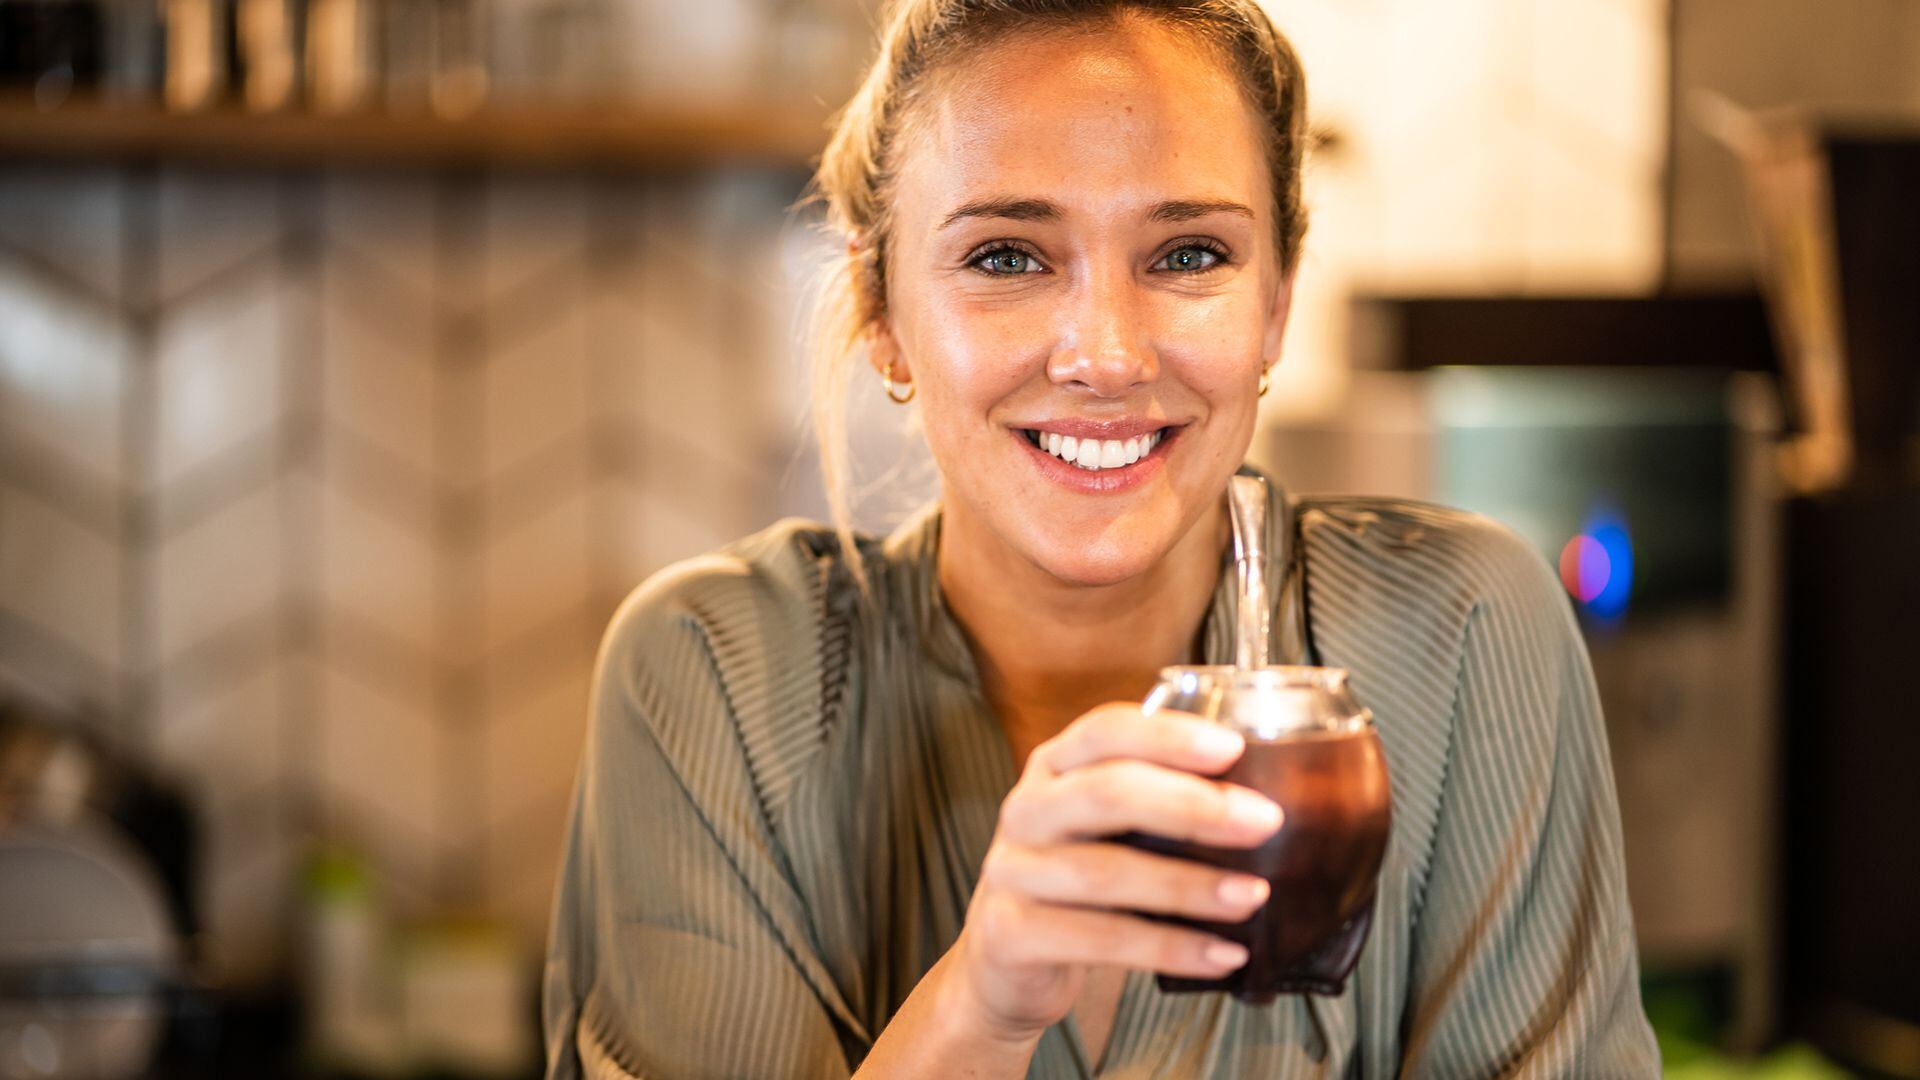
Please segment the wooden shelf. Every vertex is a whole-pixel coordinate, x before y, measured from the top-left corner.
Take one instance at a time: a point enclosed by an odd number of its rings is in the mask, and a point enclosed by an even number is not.
[[[73,161],[107,163],[186,163],[275,168],[352,167],[580,169],[635,172],[666,171],[730,164],[805,169],[826,140],[825,112],[766,108],[497,108],[459,119],[443,119],[426,113],[325,115],[300,112],[257,114],[226,107],[191,113],[171,113],[152,107],[73,102],[45,111],[18,97],[0,97],[0,161]]]
[[[1765,304],[1757,292],[1622,296],[1361,296],[1354,301],[1356,365],[1369,369],[1418,370],[1457,365],[1647,367],[1690,366],[1771,372],[1779,370],[1778,358]]]

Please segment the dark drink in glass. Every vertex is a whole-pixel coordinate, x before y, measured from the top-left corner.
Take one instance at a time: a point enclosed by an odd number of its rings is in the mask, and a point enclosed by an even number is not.
[[[1271,667],[1250,669],[1187,667],[1167,669],[1147,708],[1180,708],[1234,726],[1247,738],[1246,752],[1222,778],[1268,795],[1283,808],[1283,823],[1274,836],[1256,848],[1221,848],[1137,834],[1125,838],[1138,847],[1263,877],[1271,884],[1271,897],[1251,918],[1234,925],[1174,919],[1240,943],[1250,951],[1248,964],[1221,980],[1158,977],[1163,991],[1227,990],[1246,1001],[1265,1004],[1283,993],[1340,994],[1369,933],[1377,882],[1391,827],[1391,799],[1385,760],[1368,712],[1353,703],[1341,669]]]

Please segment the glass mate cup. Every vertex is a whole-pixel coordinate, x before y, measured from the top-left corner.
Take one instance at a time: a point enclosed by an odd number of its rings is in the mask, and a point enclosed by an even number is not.
[[[1248,949],[1250,959],[1241,969],[1219,980],[1157,977],[1163,992],[1227,990],[1243,1001],[1264,1005],[1283,993],[1341,994],[1370,930],[1377,882],[1391,827],[1390,792],[1385,760],[1369,711],[1357,704],[1347,687],[1348,671],[1336,668],[1293,666],[1177,666],[1165,668],[1142,708],[1149,716],[1165,708],[1190,713],[1237,730],[1246,740],[1246,751],[1221,778],[1258,791],[1280,804],[1285,817],[1277,833],[1256,848],[1221,848],[1141,834],[1127,834],[1124,841],[1149,851],[1198,861],[1267,879],[1271,887],[1270,899],[1246,921],[1229,924],[1165,917],[1239,943]]]

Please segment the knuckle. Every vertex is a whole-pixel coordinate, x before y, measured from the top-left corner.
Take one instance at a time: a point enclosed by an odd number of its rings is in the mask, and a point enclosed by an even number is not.
[[[1030,785],[1023,782],[1016,785],[1001,803],[996,830],[1003,834],[1016,836],[1023,835],[1031,823],[1032,813],[1032,794]]]
[[[1021,782],[1030,782],[1038,778],[1053,774],[1058,771],[1055,765],[1065,735],[1065,731],[1037,745],[1029,754],[1025,765],[1021,772]]]
[[[1199,876],[1183,868],[1171,871],[1160,880],[1160,902],[1173,913],[1194,916],[1211,915],[1214,904],[1211,890],[1199,880]]]
[[[995,844],[989,850],[982,862],[980,880],[982,885],[994,888],[1007,888],[1013,871],[1007,865],[1009,857],[1003,845]]]
[[[1133,721],[1139,717],[1138,705],[1121,701],[1113,701],[1097,705],[1076,719],[1073,726],[1080,726],[1085,733],[1108,740],[1125,735],[1130,731]]]
[[[1202,722],[1188,714],[1175,711],[1162,711],[1154,714],[1152,723],[1144,728],[1144,738],[1157,748],[1180,749],[1190,742],[1195,726]]]
[[[1087,797],[1086,790],[1093,775],[1092,771],[1083,768],[1064,773],[1052,782],[1051,788],[1054,799],[1063,804],[1076,804],[1083,803]]]
[[[1187,934],[1171,930],[1163,930],[1157,935],[1154,946],[1154,966],[1160,970],[1184,970],[1190,967],[1199,954],[1199,949],[1189,938]]]
[[[1070,740],[1082,749],[1083,754],[1097,756],[1107,745],[1106,721],[1100,712],[1096,710],[1082,715],[1070,723],[1060,736],[1063,741]]]
[[[1166,778],[1158,766],[1135,760],[1113,762],[1104,773],[1103,793],[1108,801],[1102,807],[1112,813],[1131,812],[1127,815],[1136,817],[1150,813],[1157,817],[1166,812],[1180,813],[1178,804],[1168,805],[1165,800]]]
[[[1191,870],[1172,859],[1155,859],[1154,872],[1151,876],[1154,896],[1157,903],[1168,910],[1177,913],[1191,913],[1194,891]]]
[[[1062,867],[1070,887],[1078,894],[1085,897],[1097,897],[1110,895],[1118,883],[1118,875],[1111,860],[1089,855],[1064,862]]]
[[[1106,816],[1124,808],[1127,801],[1118,782],[1124,775],[1121,770],[1109,768],[1088,771],[1078,785],[1081,797],[1089,807]]]

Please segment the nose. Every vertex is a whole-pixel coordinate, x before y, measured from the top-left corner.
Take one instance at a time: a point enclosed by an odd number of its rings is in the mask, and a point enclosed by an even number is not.
[[[1151,343],[1146,297],[1142,296],[1128,274],[1108,271],[1088,275],[1076,290],[1066,313],[1059,343],[1048,362],[1048,376],[1056,385],[1084,387],[1098,397],[1121,397],[1158,377],[1159,362]]]

